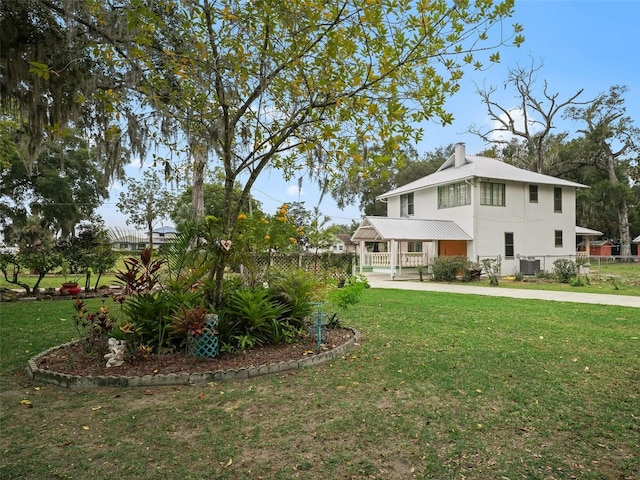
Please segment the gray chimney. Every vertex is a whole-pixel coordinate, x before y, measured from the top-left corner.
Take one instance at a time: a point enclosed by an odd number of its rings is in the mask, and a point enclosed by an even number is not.
[[[456,143],[454,152],[455,158],[455,168],[459,168],[465,164],[465,144],[463,143]]]

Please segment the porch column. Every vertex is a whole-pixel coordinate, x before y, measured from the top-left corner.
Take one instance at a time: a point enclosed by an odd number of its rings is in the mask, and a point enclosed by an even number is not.
[[[390,276],[391,280],[394,280],[395,275],[396,263],[396,259],[397,245],[396,240],[392,239],[391,241],[390,239]]]
[[[584,238],[585,248],[585,252],[587,257],[591,256],[590,255],[590,236],[585,236]]]
[[[359,265],[359,273],[362,274],[363,272],[363,266],[365,255],[364,256],[365,246],[365,242],[361,240],[358,242],[359,252],[359,260],[360,258]]]

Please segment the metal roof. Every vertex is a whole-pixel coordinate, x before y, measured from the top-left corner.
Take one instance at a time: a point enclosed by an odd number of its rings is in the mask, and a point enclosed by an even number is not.
[[[589,236],[602,236],[604,232],[602,232],[584,227],[578,226],[576,226],[576,235]]]
[[[406,218],[398,218],[367,216],[363,220],[360,226],[352,236],[352,241],[373,241],[396,240],[422,241],[427,240],[473,240],[468,234],[453,221]]]
[[[453,156],[442,165],[439,170],[432,174],[378,196],[378,200],[414,191],[474,178],[478,178],[490,180],[499,180],[535,184],[565,186],[579,188],[589,188],[585,185],[522,169],[492,158],[478,156],[466,155],[464,164],[456,168],[452,160]]]

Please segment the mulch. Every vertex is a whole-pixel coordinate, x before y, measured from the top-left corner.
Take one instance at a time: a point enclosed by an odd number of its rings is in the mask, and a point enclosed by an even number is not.
[[[183,351],[158,355],[152,354],[144,358],[130,358],[121,366],[106,367],[106,360],[98,355],[88,355],[82,343],[66,345],[52,351],[38,359],[37,365],[40,369],[77,376],[124,376],[128,377],[176,373],[203,373],[253,367],[299,359],[336,348],[345,343],[355,335],[351,329],[332,329],[327,331],[327,338],[318,352],[316,341],[308,338],[289,344],[271,345],[235,353],[221,353],[215,358],[208,359],[190,357]]]

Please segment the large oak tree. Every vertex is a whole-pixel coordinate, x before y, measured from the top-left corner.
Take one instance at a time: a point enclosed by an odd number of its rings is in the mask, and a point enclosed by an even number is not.
[[[221,238],[233,238],[237,217],[259,175],[266,169],[278,168],[288,177],[306,170],[325,187],[349,165],[360,163],[362,146],[373,142],[394,149],[406,141],[420,138],[419,122],[433,119],[449,124],[453,118],[443,107],[446,98],[456,92],[465,67],[481,69],[486,62],[499,60],[497,48],[508,44],[519,45],[523,40],[519,24],[506,25],[515,1],[419,0],[292,0],[286,2],[267,0],[157,0],[148,6],[134,0],[86,0],[70,4],[56,0],[37,0],[57,13],[65,22],[89,33],[97,41],[92,54],[111,69],[112,75],[130,87],[125,97],[119,89],[101,91],[100,100],[118,110],[122,104],[137,104],[142,114],[158,114],[160,137],[191,155],[194,217],[203,214],[202,185],[208,161],[218,161],[225,173],[225,208],[219,224]],[[222,250],[210,274],[220,289],[227,254]],[[110,138],[127,131],[145,139],[140,130],[151,125],[140,121],[135,129],[127,128],[110,124]],[[237,200],[233,188],[239,180],[244,191]]]

